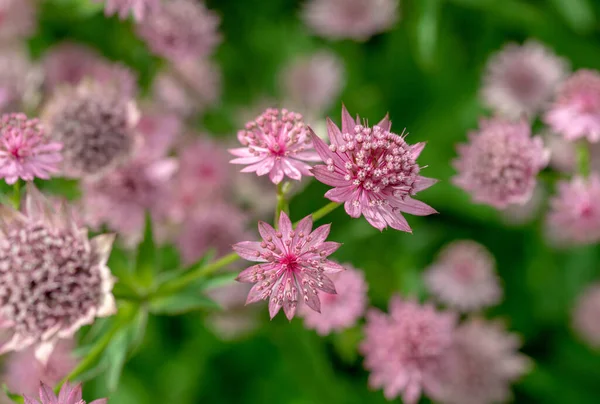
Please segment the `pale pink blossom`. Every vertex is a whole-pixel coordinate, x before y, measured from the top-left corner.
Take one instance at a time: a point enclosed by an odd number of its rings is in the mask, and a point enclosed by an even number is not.
[[[41,126],[38,119],[29,119],[23,114],[4,114],[0,119],[0,177],[5,179],[8,184],[13,184],[20,178],[26,181],[31,181],[35,178],[49,179],[51,174],[59,172],[59,165],[62,160],[61,152],[62,143],[51,141]]]
[[[389,315],[373,309],[368,312],[366,324],[364,329],[365,337],[359,348],[361,353],[365,356],[364,366],[370,371],[369,384],[372,388],[382,388],[386,399],[391,400],[401,395],[405,404],[416,404],[423,391],[429,394],[436,385],[435,374],[441,359],[451,347],[456,318],[453,314],[436,311],[432,304],[420,305],[413,301],[405,301],[396,295],[390,300]]]
[[[238,139],[244,147],[240,148],[230,149],[230,153],[237,157],[230,163],[247,165],[241,172],[255,172],[259,176],[268,174],[273,183],[278,184],[283,180],[284,176],[299,181],[303,176],[311,176],[310,167],[306,162],[319,161],[319,157],[313,148],[309,133],[309,129],[304,122],[301,115],[287,110],[267,109],[264,113],[251,122],[247,123],[245,129],[238,132]]]
[[[492,55],[487,64],[483,83],[482,96],[485,104],[493,110],[506,117],[516,119],[525,116],[531,118],[547,106],[554,94],[556,88],[568,73],[568,62],[556,55],[544,45],[534,40],[530,40],[521,45],[510,43],[503,47],[502,50]]]
[[[568,140],[576,140],[584,137],[591,142],[598,142],[600,138],[600,75],[597,71],[582,69],[572,74],[559,88],[554,103],[546,113],[543,119],[553,131],[563,136]]]
[[[335,242],[325,241],[330,232],[330,225],[323,225],[312,231],[312,216],[306,216],[293,230],[291,221],[285,212],[281,212],[277,230],[264,222],[259,222],[258,229],[263,241],[257,242],[244,241],[234,245],[233,249],[244,259],[260,263],[243,270],[236,280],[245,283],[255,283],[248,295],[247,304],[269,299],[270,318],[274,317],[282,307],[287,318],[291,320],[295,315],[299,300],[318,313],[322,309],[318,291],[335,294],[337,289],[327,275],[345,270],[342,266],[326,258],[337,250],[341,244]]]
[[[97,2],[105,2],[105,14],[108,16],[118,14],[120,19],[126,19],[131,14],[137,22],[141,22],[149,13],[159,12],[161,4],[161,0],[93,0]]]
[[[311,131],[314,146],[325,165],[318,165],[312,169],[316,179],[324,184],[334,187],[324,195],[333,202],[344,203],[345,210],[353,219],[363,215],[372,226],[380,230],[389,226],[397,230],[411,232],[411,228],[401,212],[421,216],[437,213],[434,208],[411,197],[417,193],[433,185],[438,181],[420,175],[420,167],[416,162],[426,143],[410,145],[405,142],[404,137],[391,132],[391,122],[387,116],[376,125],[372,127],[362,124],[358,116],[355,121],[350,115],[343,106],[341,130],[328,118],[327,130],[331,145],[327,145]]]
[[[36,13],[35,0],[2,0],[0,3],[0,41],[7,42],[15,40],[23,39],[30,36],[35,32],[37,24]]]
[[[348,38],[360,41],[365,41],[374,35],[385,31],[391,28],[399,18],[398,6],[400,0],[308,0],[304,6],[302,18],[307,25],[316,35],[332,39],[341,39]]]
[[[600,283],[597,282],[587,286],[578,298],[574,307],[572,315],[572,324],[573,328],[581,339],[592,348],[596,349],[600,348]]]
[[[54,394],[54,392],[51,387],[42,383],[39,388],[40,402],[36,399],[25,396],[25,404],[87,404],[82,398],[82,393],[81,384],[77,385],[73,385],[67,382],[62,387],[58,396]],[[106,398],[102,399],[98,399],[91,402],[88,404],[107,404],[108,400]]]
[[[335,331],[341,331],[355,325],[360,317],[364,314],[367,303],[367,284],[365,280],[364,273],[348,264],[341,264],[346,270],[329,276],[336,286],[337,294],[322,293],[320,296],[321,302],[321,312],[319,313],[312,310],[308,310],[306,305],[301,305],[299,314],[304,318],[304,323],[307,328],[315,329],[317,333],[323,336],[327,335]]]
[[[476,202],[487,204],[502,210],[511,204],[524,204],[529,201],[535,188],[538,173],[549,163],[549,153],[544,147],[541,137],[532,137],[530,125],[525,121],[514,122],[498,118],[485,120],[481,120],[479,130],[469,133],[469,143],[458,145],[458,158],[452,163],[459,173],[453,178],[453,183],[468,192]]]
[[[433,295],[441,302],[458,311],[467,312],[476,311],[499,303],[502,296],[502,291],[496,271],[494,258],[486,248],[477,242],[469,240],[459,240],[449,244],[442,249],[434,263],[425,272],[425,283]]]

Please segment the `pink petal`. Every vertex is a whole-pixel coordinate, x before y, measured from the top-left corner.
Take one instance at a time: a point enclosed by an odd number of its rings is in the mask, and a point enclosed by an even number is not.
[[[404,217],[401,212],[394,209],[393,211],[389,213],[388,218],[388,222],[390,226],[394,229],[407,232],[412,233],[412,230]]]
[[[303,233],[305,236],[311,233],[312,227],[313,222],[311,214],[302,219],[298,224],[296,228],[296,233]]]
[[[311,287],[307,286],[306,287],[304,291],[304,300],[305,304],[313,310],[319,313],[321,313],[321,303],[319,298],[317,294],[312,292]]]
[[[40,399],[41,399],[43,404],[58,404],[57,398],[52,389],[48,386],[41,382],[39,390]],[[66,386],[68,389],[68,384],[66,383],[64,384],[61,390],[65,388]]]
[[[353,185],[349,185],[347,186],[339,186],[330,190],[326,192],[325,197],[335,202],[342,203],[348,200],[353,199],[354,192],[356,191],[356,187]]]
[[[329,274],[341,272],[346,270],[343,266],[335,262],[330,260],[326,260],[325,262],[321,264],[325,273],[331,273]]]
[[[330,158],[334,158],[334,155],[329,148],[325,142],[321,139],[310,129],[309,133],[314,147],[316,151],[322,160],[324,163]],[[339,157],[336,158],[339,160]]]
[[[318,246],[324,242],[329,234],[331,226],[330,224],[326,224],[319,227],[313,231],[310,235],[310,240],[305,244],[304,248],[305,252],[314,246]]]
[[[281,211],[279,219],[279,231],[282,233],[283,237],[288,237],[292,230],[292,224],[290,219],[288,215],[283,211]]]
[[[262,257],[261,253],[263,249],[260,242],[243,241],[245,242],[240,242],[233,245],[232,248],[239,256],[249,261],[260,262],[266,262],[267,260]],[[260,229],[260,222],[259,227]]]
[[[274,264],[258,264],[249,267],[240,272],[236,278],[236,281],[243,283],[253,283],[257,282],[253,279],[257,273],[257,270],[262,270],[263,272],[267,272],[273,270]]]
[[[335,172],[330,172],[325,165],[321,165],[313,167],[312,171],[316,179],[321,182],[327,185],[335,187],[343,187],[349,185],[349,181],[346,181],[342,175]]]
[[[345,142],[342,137],[342,134],[338,126],[329,118],[327,118],[327,130],[328,134],[331,144],[338,145],[345,144]]]
[[[352,117],[349,113],[345,106],[346,105],[342,105],[342,133],[352,133],[354,132],[354,128],[357,124],[357,123]]]
[[[376,125],[378,126],[384,131],[390,131],[391,129],[391,122],[389,118],[389,113]]]
[[[410,214],[418,216],[425,216],[433,214],[438,213],[437,211],[430,206],[420,201],[413,199],[410,197],[406,197],[403,201],[398,202],[394,202],[394,206],[398,208],[401,211]]]
[[[265,289],[261,286],[263,282],[259,282],[254,285],[250,290],[248,294],[247,299],[245,303],[246,305],[258,302],[264,299]]]
[[[332,254],[340,248],[342,244],[337,242],[327,241],[328,242],[324,242],[319,246],[317,251],[320,253],[324,253],[326,257]]]
[[[228,149],[228,152],[235,156],[240,157],[253,157],[256,155],[255,154],[245,147],[242,148]]]
[[[350,216],[354,218],[359,218],[362,212],[360,203],[357,204],[353,203],[357,200],[350,200],[345,202],[344,206],[346,213]]]
[[[289,161],[289,159],[282,159],[281,162],[282,168],[285,175],[290,178],[296,180],[301,180],[302,176],[302,174],[299,169],[295,167],[293,162]]]
[[[432,186],[438,182],[438,180],[436,179],[426,177],[419,176],[416,180],[413,185],[413,192],[416,193],[426,189]]]
[[[281,165],[280,161],[275,161],[273,168],[271,170],[269,177],[274,184],[278,184],[282,181],[284,176],[284,172],[281,166]]]
[[[372,226],[381,231],[387,227],[387,223],[377,208],[369,207],[363,210],[363,214],[366,219]]]
[[[412,155],[415,160],[417,159],[423,150],[426,145],[426,142],[420,142],[411,146],[411,151]]]

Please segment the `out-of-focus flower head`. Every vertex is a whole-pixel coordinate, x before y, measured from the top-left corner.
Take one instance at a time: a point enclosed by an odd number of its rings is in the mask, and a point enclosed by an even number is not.
[[[247,123],[245,129],[238,131],[238,139],[244,147],[240,148],[230,149],[230,153],[237,157],[230,163],[247,165],[241,172],[255,172],[259,176],[268,174],[273,183],[279,184],[285,176],[294,180],[300,180],[303,175],[311,177],[310,166],[306,162],[319,161],[319,157],[314,150],[309,134],[309,129],[304,122],[300,114],[283,109],[268,109],[253,121]]]
[[[0,119],[0,178],[4,178],[8,184],[13,184],[20,178],[26,181],[31,181],[35,178],[49,179],[50,175],[59,172],[59,165],[62,160],[61,152],[62,144],[58,142],[52,142],[41,126],[38,119],[28,119],[24,114],[18,113],[4,114]]]
[[[160,12],[149,14],[137,27],[138,35],[145,41],[153,52],[168,59],[176,61],[188,59],[195,59],[209,55],[222,40],[217,30],[221,19],[213,12],[207,9],[203,2],[192,0],[172,0],[163,3]]]
[[[559,88],[557,94],[555,102],[545,114],[544,121],[555,132],[563,136],[568,140],[576,140],[584,137],[591,142],[598,142],[600,138],[600,75],[597,71],[582,69],[572,74]]]
[[[502,290],[495,269],[495,259],[486,248],[480,244],[470,240],[459,240],[451,243],[443,248],[434,264],[428,268],[425,274],[425,281],[429,289],[439,301],[454,309],[464,312],[476,311],[499,303],[502,296]]]
[[[31,35],[35,32],[37,24],[35,2],[34,0],[0,0],[0,41],[4,42],[8,42],[25,38]]]
[[[482,90],[482,96],[486,105],[503,116],[514,119],[524,116],[531,118],[541,111],[551,99],[558,85],[568,74],[568,62],[557,56],[549,49],[537,41],[531,40],[521,45],[510,43],[490,58],[487,65]]]
[[[398,0],[308,0],[303,11],[303,18],[308,27],[317,35],[332,39],[341,39],[348,38],[360,41],[365,41],[374,35],[390,29],[398,19]]]
[[[411,228],[401,212],[422,216],[437,213],[432,207],[411,197],[418,192],[434,185],[437,180],[420,176],[420,168],[416,161],[425,146],[425,142],[409,146],[403,137],[391,132],[391,122],[387,116],[372,128],[361,122],[359,116],[355,121],[343,106],[341,131],[329,118],[327,126],[330,147],[312,132],[312,138],[315,148],[325,165],[318,165],[312,169],[316,179],[325,184],[333,187],[324,196],[335,202],[344,203],[345,210],[353,219],[363,215],[372,226],[380,230],[389,226],[397,230],[411,232]]]
[[[329,276],[336,286],[337,294],[322,293],[320,296],[321,302],[321,313],[312,310],[308,310],[306,305],[300,306],[300,314],[304,319],[304,323],[307,328],[315,329],[317,333],[323,336],[327,335],[335,331],[340,331],[354,326],[359,318],[364,314],[367,303],[367,290],[368,286],[362,271],[356,269],[348,264],[342,264],[346,270]]]
[[[588,179],[577,175],[569,181],[560,181],[557,185],[557,194],[550,199],[550,208],[547,218],[549,237],[555,243],[564,245],[583,244],[590,244],[600,242],[600,175],[593,173]]]
[[[24,50],[16,47],[0,47],[0,111],[10,112],[26,110],[36,107],[40,97],[40,90],[43,76],[40,68],[32,63]]]
[[[499,212],[501,218],[508,226],[519,226],[533,221],[544,208],[548,197],[548,192],[544,185],[538,182],[529,201],[524,204],[511,204]]]
[[[35,357],[45,365],[58,339],[71,338],[81,326],[92,323],[96,317],[110,316],[116,312],[115,300],[111,292],[115,280],[106,265],[115,236],[104,234],[88,240],[87,229],[78,227],[71,217],[67,206],[55,211],[51,204],[32,184],[28,182],[23,214],[3,204],[0,208],[0,228],[0,315],[4,338],[0,344],[0,353],[35,347]]]
[[[40,401],[31,397],[25,396],[25,404],[87,404],[82,398],[82,391],[81,384],[77,385],[73,385],[67,382],[62,387],[58,396],[54,394],[54,392],[51,387],[42,383],[39,389]],[[98,399],[91,402],[88,404],[107,404],[107,398],[102,399]]]
[[[270,224],[260,221],[258,228],[263,241],[257,242],[246,241],[234,244],[233,248],[243,259],[261,263],[247,268],[239,274],[237,281],[254,284],[248,295],[246,304],[254,303],[263,300],[269,300],[269,312],[272,319],[282,307],[287,318],[291,320],[296,313],[299,300],[315,311],[320,312],[321,304],[318,291],[335,294],[337,289],[327,275],[345,270],[342,266],[326,258],[337,250],[341,244],[334,242],[325,241],[330,232],[330,225],[323,225],[312,231],[312,216],[307,216],[298,223],[297,227],[293,230],[291,221],[285,212],[281,212],[277,231]]]
[[[97,2],[105,2],[105,13],[108,17],[117,13],[120,19],[126,19],[131,14],[137,22],[141,22],[148,14],[159,12],[161,5],[161,0],[93,0]]]
[[[597,318],[600,318],[600,283],[596,282],[588,286],[579,297],[574,307],[572,323],[574,329],[582,340],[591,347],[596,349],[600,348],[600,323]]]
[[[109,171],[130,157],[135,149],[137,134],[135,129],[139,119],[139,113],[134,100],[112,87],[97,82],[83,81],[76,87],[65,87],[56,92],[45,108],[42,119],[50,136],[63,144],[63,173],[70,177],[97,177]]]
[[[504,209],[510,204],[525,204],[531,197],[535,188],[537,175],[549,162],[549,152],[544,147],[541,137],[532,137],[530,125],[525,121],[513,122],[498,118],[485,120],[481,120],[480,129],[469,134],[469,143],[458,145],[458,158],[452,163],[459,173],[453,178],[453,183],[468,192],[476,202],[488,204],[499,209]]]
[[[422,392],[430,393],[435,386],[435,372],[442,357],[451,346],[455,324],[455,315],[437,311],[431,304],[421,305],[413,301],[404,301],[397,295],[390,300],[389,315],[373,309],[368,312],[365,328],[365,338],[359,349],[365,357],[364,366],[371,372],[369,383],[372,388],[383,388],[385,396],[389,401],[402,394],[403,403],[416,404]]]
[[[219,311],[211,314],[206,320],[208,326],[223,340],[230,340],[243,337],[254,330],[257,326],[258,321],[255,310],[245,305],[246,298],[250,289],[250,285],[236,282],[228,285],[210,290],[206,293],[210,297],[222,307],[224,311]]]
[[[577,156],[576,145],[572,142],[565,139],[561,136],[553,133],[547,133],[544,137],[544,142],[550,152],[550,159],[549,163],[550,167],[562,173],[570,174],[575,172],[577,167]]]

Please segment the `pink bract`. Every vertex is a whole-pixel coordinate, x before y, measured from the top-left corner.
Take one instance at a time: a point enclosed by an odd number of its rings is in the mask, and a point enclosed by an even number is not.
[[[105,14],[108,16],[118,14],[120,19],[126,19],[131,14],[137,22],[141,22],[149,13],[160,11],[161,0],[94,0],[100,2],[105,1]]]
[[[52,388],[42,383],[39,389],[40,401],[26,396],[25,399],[25,404],[87,404],[82,398],[82,391],[81,384],[73,385],[67,382],[62,387],[58,395],[55,395]],[[105,404],[109,401],[106,398],[102,399],[98,399],[91,402],[88,404]]]

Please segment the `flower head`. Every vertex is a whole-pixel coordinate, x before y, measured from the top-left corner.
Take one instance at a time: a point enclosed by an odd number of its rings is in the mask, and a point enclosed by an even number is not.
[[[459,145],[458,150],[459,157],[452,163],[459,173],[453,179],[454,184],[470,193],[475,201],[493,206],[501,210],[514,203],[524,204],[530,199],[535,187],[537,174],[547,165],[549,158],[549,152],[545,149],[540,137],[531,137],[531,130],[529,125],[526,121],[512,122],[501,119],[481,120],[479,130],[469,134],[470,143]]]
[[[136,142],[136,126],[140,115],[134,101],[117,90],[109,86],[104,86],[96,82],[82,82],[77,87],[64,89],[56,93],[47,105],[43,118],[51,137],[63,144],[63,170],[66,176],[81,177],[98,176],[110,170],[131,156]]]
[[[81,384],[75,386],[67,382],[62,387],[58,396],[55,395],[52,388],[42,383],[39,389],[40,401],[26,396],[25,399],[25,404],[87,404],[82,398],[82,391]],[[107,399],[96,399],[88,404],[107,404]]]
[[[445,404],[489,404],[509,401],[510,395],[510,384],[527,372],[530,367],[530,362],[527,357],[517,352],[521,342],[517,336],[506,332],[500,323],[487,322],[480,319],[470,319],[456,329],[452,345],[444,354],[436,374],[436,387],[430,394],[436,401]]]
[[[360,346],[360,350],[365,356],[364,366],[371,372],[369,383],[373,388],[383,388],[385,397],[390,400],[402,394],[404,402],[408,404],[416,404],[423,389],[429,393],[435,381],[433,377],[440,360],[449,348],[452,341],[455,322],[455,315],[439,312],[430,304],[422,306],[412,301],[404,301],[396,295],[390,302],[389,315],[373,309],[368,312],[365,328],[365,339]]]
[[[473,241],[467,240],[459,240],[449,244],[441,251],[436,262],[425,272],[425,281],[428,287],[438,300],[452,308],[465,312],[475,311],[498,303],[503,295],[495,270],[495,262],[493,257],[485,247]]]
[[[301,220],[294,230],[288,216],[282,211],[279,220],[279,225],[277,230],[264,222],[259,222],[258,229],[263,240],[259,242],[241,242],[234,245],[233,249],[244,259],[262,263],[249,267],[240,273],[237,280],[241,282],[255,284],[250,291],[246,303],[247,304],[269,299],[269,311],[272,319],[283,306],[286,317],[291,320],[295,315],[299,299],[315,311],[320,312],[321,304],[318,291],[335,294],[336,290],[333,282],[328,278],[328,274],[344,271],[344,267],[326,258],[340,247],[340,243],[325,241],[330,231],[330,225],[323,225],[312,231],[312,217],[308,216]]]
[[[137,22],[141,22],[148,14],[156,12],[160,9],[160,0],[94,0],[97,2],[105,1],[105,14],[108,16],[118,14],[120,19],[126,19],[131,13]]]
[[[221,39],[217,31],[220,19],[216,14],[206,8],[203,2],[192,0],[173,0],[163,3],[160,12],[149,14],[137,27],[138,34],[144,39],[152,51],[156,54],[172,60],[194,59],[203,56],[209,55],[219,43]]]
[[[59,164],[62,159],[60,152],[63,144],[56,142],[52,142],[42,129],[38,119],[28,119],[24,114],[16,113],[3,115],[0,119],[0,177],[4,178],[8,184],[13,184],[20,178],[26,181],[31,181],[35,178],[49,179],[51,173],[59,172]]]
[[[341,39],[348,38],[360,41],[365,41],[374,35],[388,30],[398,19],[398,0],[309,0],[303,11],[303,19],[308,26],[315,34],[332,39]]]
[[[31,109],[36,106],[40,97],[40,90],[43,79],[43,75],[41,70],[38,66],[33,64],[24,50],[20,48],[10,47],[2,47],[0,50],[0,111],[10,112],[19,111],[26,109]]]
[[[330,275],[330,279],[335,283],[338,294],[323,293],[320,297],[321,301],[321,312],[319,313],[312,310],[307,310],[307,306],[303,305],[300,309],[300,314],[304,319],[304,323],[307,328],[315,329],[319,335],[327,335],[334,331],[341,331],[356,324],[357,320],[364,314],[367,302],[367,284],[362,271],[358,270],[347,264],[343,264],[345,271]]]
[[[530,40],[522,45],[511,43],[490,58],[487,65],[483,83],[482,96],[488,107],[509,118],[517,119],[523,116],[532,117],[545,107],[552,97],[557,86],[567,75],[568,63],[539,42]]]
[[[575,140],[581,138],[586,138],[591,142],[598,142],[600,138],[600,75],[597,71],[581,69],[575,72],[560,86],[554,103],[546,113],[543,119],[553,131],[564,136],[568,140]]]
[[[579,297],[573,310],[572,321],[573,327],[581,339],[591,347],[596,348],[600,348],[600,323],[597,318],[600,318],[600,283],[595,283],[588,286]]]
[[[273,183],[277,184],[281,182],[285,176],[295,180],[300,180],[303,175],[312,175],[309,171],[311,167],[304,162],[318,161],[319,157],[313,150],[309,134],[309,130],[303,121],[301,115],[287,110],[268,109],[254,121],[247,123],[245,129],[238,132],[238,138],[243,148],[230,149],[230,153],[237,157],[230,162],[234,164],[242,164],[249,165],[240,171],[245,172],[255,172],[260,176],[267,174]]]
[[[89,241],[86,229],[78,227],[71,218],[68,207],[55,211],[51,204],[32,184],[28,182],[23,214],[7,206],[0,207],[0,309],[1,327],[5,330],[7,337],[0,345],[0,353],[34,347],[36,357],[45,364],[55,344],[60,338],[70,338],[81,326],[92,323],[96,317],[109,316],[116,311],[114,298],[111,292],[115,280],[106,265],[114,237],[110,235],[99,235]]]
[[[0,41],[6,42],[25,38],[33,34],[36,28],[36,11],[33,0],[4,0],[0,2]]]
[[[398,230],[410,232],[411,229],[401,212],[422,216],[437,213],[434,209],[422,202],[415,200],[410,197],[434,184],[438,181],[420,175],[420,166],[415,162],[426,144],[420,143],[411,146],[406,143],[403,137],[391,132],[391,123],[387,116],[375,126],[371,127],[361,124],[359,116],[355,121],[350,115],[343,106],[341,130],[328,118],[327,129],[331,145],[328,146],[312,132],[312,140],[319,155],[326,164],[314,167],[313,172],[317,180],[334,187],[324,195],[334,202],[345,203],[345,210],[353,219],[363,215],[371,225],[380,230],[389,226]]]
[[[600,242],[600,175],[593,173],[588,179],[577,175],[569,181],[560,181],[557,185],[558,194],[550,199],[550,208],[547,218],[550,236],[554,241],[564,244],[590,244]]]

